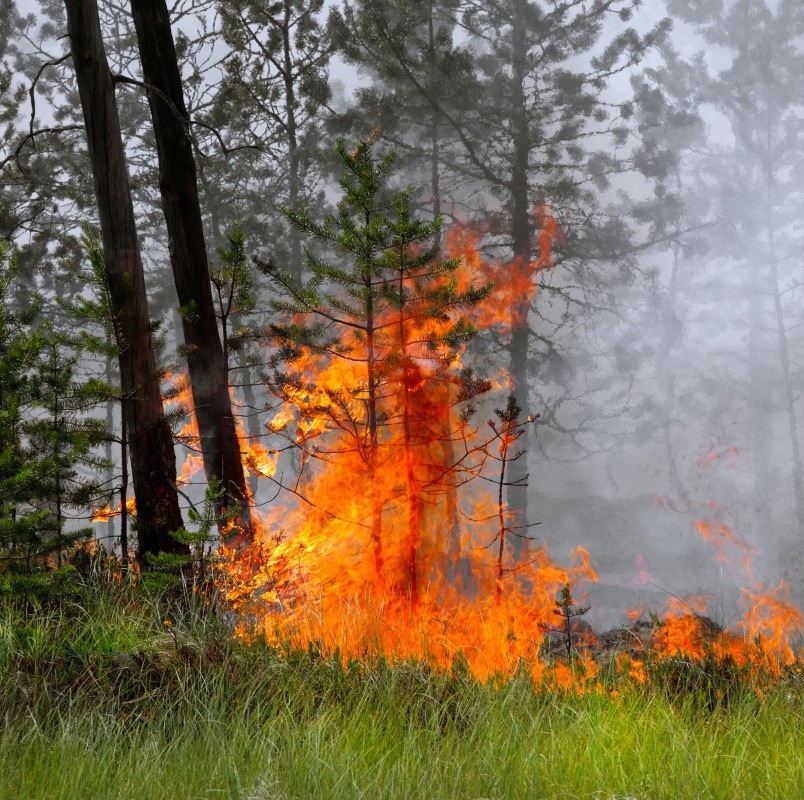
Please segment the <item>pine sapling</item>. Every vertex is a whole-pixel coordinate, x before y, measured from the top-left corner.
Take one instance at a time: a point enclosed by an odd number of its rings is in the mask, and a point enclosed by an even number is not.
[[[589,612],[590,607],[575,606],[575,601],[571,593],[570,584],[566,583],[561,592],[561,598],[555,602],[554,614],[561,617],[561,627],[555,627],[544,624],[539,625],[545,632],[559,636],[564,646],[568,663],[572,661],[573,651],[573,645],[576,638],[573,629],[573,621]]]

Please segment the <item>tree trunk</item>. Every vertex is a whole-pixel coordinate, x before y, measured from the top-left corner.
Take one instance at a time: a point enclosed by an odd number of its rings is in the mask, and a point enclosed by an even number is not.
[[[375,574],[379,585],[384,579],[384,560],[382,538],[382,515],[384,503],[377,490],[378,442],[377,389],[375,351],[374,307],[372,291],[372,277],[369,266],[366,270],[364,278],[366,290],[366,317],[365,330],[366,334],[367,396],[367,410],[369,439],[368,446],[368,462],[372,510],[371,537],[374,559]],[[366,227],[370,221],[367,214]]]
[[[282,75],[284,84],[286,115],[285,124],[288,146],[288,203],[291,209],[298,212],[300,204],[300,158],[296,114],[297,101],[293,62],[292,39],[293,32],[292,23],[292,3],[288,0],[284,0],[282,33],[283,51],[283,64]],[[297,280],[301,281],[303,268],[301,240],[297,226],[291,226],[288,233],[290,244],[290,271]]]
[[[514,258],[524,267],[531,261],[531,241],[528,168],[530,141],[525,91],[527,45],[524,34],[525,29],[524,20],[517,20],[518,10],[514,22],[512,63],[513,71],[513,158],[510,188],[511,196],[511,229]],[[529,440],[529,429],[525,425],[520,442],[525,455],[511,463],[508,481],[508,503],[512,516],[510,529],[513,535],[512,542],[515,561],[519,559],[528,529],[527,488],[526,484]],[[527,369],[529,340],[528,313],[529,300],[525,297],[516,300],[513,310],[515,320],[510,341],[510,371],[513,382],[513,392],[518,404],[528,416],[530,407]]]
[[[119,322],[125,345],[118,358],[131,453],[132,480],[137,508],[138,558],[144,566],[147,553],[189,553],[189,548],[173,539],[169,534],[183,525],[176,490],[176,467],[172,433],[164,415],[153,349],[147,299],[112,78],[102,40],[96,0],[65,0],[70,42],[85,124],[101,227],[110,294],[115,306],[121,309]]]
[[[787,431],[790,442],[791,466],[795,515],[794,532],[792,537],[783,543],[785,547],[789,547],[789,573],[791,577],[797,574],[801,559],[799,555],[801,538],[804,531],[804,470],[800,448],[796,407],[796,387],[791,367],[788,337],[782,304],[782,289],[779,276],[779,258],[776,246],[776,234],[773,216],[772,178],[769,171],[766,205],[766,225],[770,274],[770,293],[772,298],[778,357],[781,369],[782,385],[782,403],[787,419]],[[765,531],[765,538],[771,531]]]
[[[220,479],[224,490],[223,506],[240,503],[242,510],[240,522],[245,534],[237,543],[244,544],[252,534],[247,490],[240,448],[229,394],[228,375],[212,298],[207,253],[203,230],[195,167],[179,68],[165,0],[132,0],[131,4],[158,152],[160,189],[169,238],[169,250],[176,288],[182,311],[182,325],[186,347],[189,376],[206,477]]]

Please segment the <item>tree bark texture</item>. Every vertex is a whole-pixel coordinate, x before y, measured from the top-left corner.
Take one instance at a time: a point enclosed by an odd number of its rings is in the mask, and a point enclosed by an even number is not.
[[[245,534],[240,543],[245,543],[252,533],[246,482],[229,392],[228,375],[212,297],[208,260],[198,193],[196,170],[180,73],[165,0],[132,0],[131,5],[157,146],[160,188],[169,239],[169,252],[177,292],[182,311],[182,323],[193,402],[198,425],[203,462],[207,478],[218,477],[225,491],[223,506],[239,503],[242,509],[240,522]]]
[[[522,10],[520,3],[516,10],[513,38],[512,67],[513,107],[512,111],[513,155],[510,189],[512,246],[514,257],[525,264],[529,263],[532,255],[528,173],[530,140],[525,89],[527,49],[524,19],[517,19]],[[508,479],[508,505],[513,517],[510,522],[514,560],[519,560],[528,530],[527,473],[529,429],[525,426],[519,444],[526,455],[511,462]],[[516,322],[513,327],[510,344],[510,368],[516,400],[527,416],[530,412],[529,389],[527,369],[529,341],[528,300],[519,298],[516,302],[521,306],[514,309]]]
[[[163,552],[188,553],[188,549],[169,535],[183,525],[176,490],[176,467],[172,433],[164,415],[154,354],[145,285],[112,77],[103,45],[96,0],[65,0],[70,42],[84,119],[96,193],[110,293],[115,305],[121,309],[120,324],[125,344],[118,356],[131,459],[132,479],[137,509],[138,558],[144,565],[146,554]]]

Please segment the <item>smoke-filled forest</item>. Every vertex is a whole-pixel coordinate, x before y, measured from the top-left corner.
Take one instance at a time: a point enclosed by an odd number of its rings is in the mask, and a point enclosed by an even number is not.
[[[0,0],[0,795],[4,798],[396,798],[795,798],[804,784],[804,359],[804,7],[796,0],[224,0]]]

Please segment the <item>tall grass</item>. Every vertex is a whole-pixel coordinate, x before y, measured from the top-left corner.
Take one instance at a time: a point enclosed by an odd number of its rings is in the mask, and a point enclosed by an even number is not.
[[[804,798],[804,692],[800,675],[792,673],[763,697],[746,685],[714,709],[688,686],[683,693],[620,685],[618,693],[552,694],[535,691],[527,675],[480,685],[457,664],[452,674],[439,674],[418,664],[353,663],[345,665],[312,652],[279,652],[259,646],[244,647],[229,640],[219,614],[169,596],[130,591],[86,590],[75,602],[33,612],[7,606],[0,617],[0,799],[13,800],[104,798],[260,798],[377,798],[601,798],[697,798]]]

